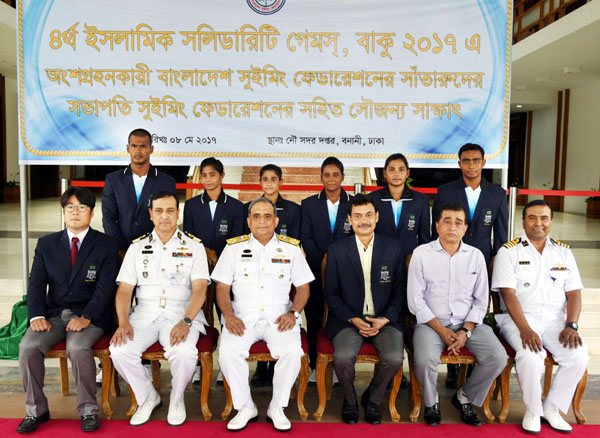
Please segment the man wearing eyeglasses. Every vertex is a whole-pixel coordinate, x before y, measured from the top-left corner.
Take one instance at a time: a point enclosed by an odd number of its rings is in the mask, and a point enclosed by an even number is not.
[[[463,175],[459,180],[445,184],[439,187],[432,209],[432,214],[434,218],[439,216],[441,206],[447,203],[457,203],[467,210],[467,229],[462,241],[480,250],[484,255],[486,266],[490,265],[491,259],[508,239],[507,227],[508,215],[506,191],[500,187],[487,181],[481,174],[486,162],[484,150],[479,144],[467,143],[461,147],[458,154],[459,158],[458,164]],[[458,365],[448,365],[448,372],[446,382],[447,387],[456,389],[458,381]],[[432,228],[432,240],[436,239],[438,235],[434,222]]]
[[[47,399],[43,392],[44,372],[44,358],[49,349],[66,338],[66,352],[71,362],[77,388],[78,401],[77,409],[80,416],[82,430],[87,432],[99,429],[98,406],[96,399],[95,364],[91,346],[106,332],[112,328],[112,314],[110,310],[115,296],[115,282],[118,266],[118,246],[116,241],[107,235],[92,229],[89,225],[94,213],[95,195],[86,188],[71,187],[61,195],[61,201],[66,229],[38,239],[29,280],[27,300],[29,327],[20,343],[19,365],[26,396],[26,416],[16,430],[21,433],[33,432],[39,424],[48,421],[50,417]]]

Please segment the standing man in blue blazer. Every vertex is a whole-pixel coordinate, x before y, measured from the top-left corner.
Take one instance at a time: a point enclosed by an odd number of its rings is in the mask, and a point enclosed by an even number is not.
[[[116,241],[102,233],[92,229],[89,225],[94,213],[95,195],[86,188],[71,187],[61,195],[61,204],[67,229],[40,238],[37,244],[29,281],[27,298],[29,326],[19,346],[19,366],[26,395],[26,416],[16,430],[21,433],[33,432],[39,424],[48,421],[50,417],[47,399],[43,391],[45,369],[44,358],[49,349],[66,338],[66,352],[71,362],[76,383],[78,400],[77,409],[81,419],[81,429],[86,432],[93,431],[99,428],[98,405],[96,400],[95,363],[91,347],[105,333],[112,329],[112,309],[116,288],[115,281],[118,269],[118,247]]]
[[[324,308],[323,303],[323,292],[321,278],[321,266],[322,260],[330,244],[353,234],[352,228],[347,216],[348,204],[352,197],[343,190],[342,185],[344,178],[344,167],[341,161],[335,157],[327,157],[321,165],[321,178],[324,188],[320,193],[304,199],[301,204],[302,217],[301,222],[301,243],[307,260],[315,279],[310,285],[310,297],[305,312],[309,345],[309,355],[312,372],[309,382],[316,382],[314,371],[316,364],[316,332],[321,328]]]
[[[384,176],[387,183],[385,187],[370,194],[379,212],[379,219],[375,231],[379,234],[391,237],[399,240],[402,246],[405,255],[410,255],[417,246],[430,241],[430,217],[429,200],[427,196],[406,186],[406,182],[410,174],[409,164],[405,156],[399,152],[391,155],[386,159],[384,167]]]
[[[491,259],[508,239],[507,225],[508,219],[507,197],[506,190],[485,180],[482,176],[482,170],[486,163],[484,150],[479,144],[467,143],[461,147],[458,153],[459,159],[458,164],[462,172],[462,178],[456,181],[445,184],[439,187],[432,209],[433,218],[439,217],[441,207],[448,203],[456,203],[462,206],[468,212],[467,223],[468,227],[462,241],[477,248],[483,253],[486,264],[489,268]],[[458,384],[458,365],[448,365],[448,372],[446,382],[447,387],[456,389]],[[438,235],[434,223],[432,227],[432,239],[437,239]]]
[[[132,131],[128,138],[127,151],[131,158],[130,165],[123,170],[112,172],[106,176],[102,199],[102,220],[105,233],[117,240],[119,244],[119,250],[125,252],[133,240],[152,231],[153,227],[148,211],[150,196],[155,192],[162,190],[175,191],[175,180],[170,176],[158,171],[155,167],[150,164],[150,156],[154,150],[151,134],[144,129],[139,128]]]
[[[372,424],[381,424],[379,405],[390,381],[402,366],[403,359],[406,288],[405,260],[401,245],[397,240],[387,238],[375,232],[375,227],[379,219],[379,213],[373,199],[366,195],[358,194],[349,202],[348,217],[355,234],[330,245],[325,274],[325,294],[329,310],[326,328],[327,337],[334,339],[334,367],[344,393],[342,418],[345,423],[356,424],[359,418],[357,398],[354,386],[356,358],[364,342],[371,342],[379,355],[380,363],[369,386],[361,398],[361,404],[365,410],[365,420]]]
[[[205,247],[214,250],[219,257],[226,244],[227,239],[243,234],[243,204],[238,200],[226,194],[222,189],[222,185],[225,175],[223,163],[214,157],[203,159],[200,165],[201,177],[201,182],[204,186],[204,192],[186,201],[184,211],[184,231],[188,232],[201,239]]]

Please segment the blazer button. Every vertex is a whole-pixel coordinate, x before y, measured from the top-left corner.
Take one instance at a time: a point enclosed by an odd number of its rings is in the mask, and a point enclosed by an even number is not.
[[[137,226],[138,224],[137,220],[134,224]]]

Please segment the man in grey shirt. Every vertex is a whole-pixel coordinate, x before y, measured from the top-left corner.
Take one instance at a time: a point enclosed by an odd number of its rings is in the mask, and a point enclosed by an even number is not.
[[[414,359],[416,376],[423,388],[425,410],[424,417],[427,424],[434,426],[441,424],[441,415],[436,385],[440,356],[446,347],[450,355],[457,355],[464,346],[478,359],[471,375],[453,396],[452,403],[461,413],[462,421],[466,424],[479,427],[482,423],[470,404],[481,406],[493,382],[507,364],[506,352],[489,326],[482,324],[488,308],[488,280],[485,260],[481,251],[461,241],[467,229],[465,209],[458,204],[446,204],[440,209],[435,225],[440,238],[415,248],[408,271],[407,296],[409,309],[416,317],[413,341],[415,348]]]

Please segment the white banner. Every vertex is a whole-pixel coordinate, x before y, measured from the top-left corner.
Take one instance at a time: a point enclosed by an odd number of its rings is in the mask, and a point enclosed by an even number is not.
[[[402,151],[414,166],[456,166],[456,151],[466,142],[480,143],[486,150],[489,167],[507,167],[508,143],[512,2],[504,0],[429,0],[425,3],[405,0],[229,0],[211,1],[23,0],[18,4],[19,58],[20,163],[29,164],[123,164],[129,161],[124,149],[129,131],[142,126],[153,134],[155,149],[153,164],[194,165],[207,156],[221,157],[227,165],[278,163],[282,165],[317,166],[327,155],[339,156],[347,166],[380,166],[389,154]]]

